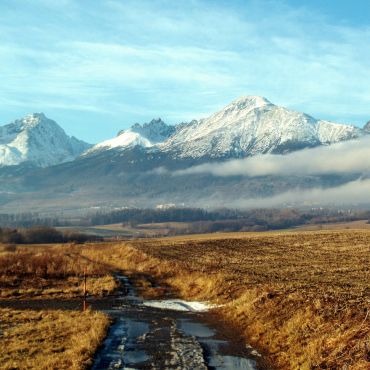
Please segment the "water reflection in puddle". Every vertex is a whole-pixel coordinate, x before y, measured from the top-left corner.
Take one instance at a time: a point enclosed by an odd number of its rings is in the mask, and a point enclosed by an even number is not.
[[[146,322],[142,322],[125,318],[118,318],[110,329],[107,338],[104,343],[103,348],[98,355],[92,368],[93,370],[108,369],[127,369],[127,366],[134,366],[148,360],[149,356],[143,351],[136,349],[137,345],[136,340],[149,331],[149,326]]]
[[[194,322],[189,319],[182,319],[178,320],[180,330],[184,332],[187,335],[203,338],[206,338],[211,337],[215,335],[215,331],[206,326],[205,325],[198,322]]]
[[[229,370],[231,369],[236,370],[255,370],[256,366],[255,361],[248,359],[240,357],[232,356],[221,356],[211,356],[208,362],[209,367],[219,370]]]
[[[189,318],[185,320],[179,320],[179,324],[180,330],[184,332],[187,335],[196,337],[199,342],[204,349],[204,355],[209,368],[221,370],[225,369],[248,370],[254,370],[256,367],[256,363],[253,359],[234,356],[222,355],[221,347],[228,344],[226,341],[214,339],[215,331],[202,323],[190,321]]]
[[[236,356],[230,347],[227,341],[217,339],[216,330],[198,320],[207,313],[193,313],[194,303],[177,300],[155,301],[153,305],[149,304],[137,297],[127,278],[120,277],[121,283],[124,284],[127,295],[120,296],[118,306],[106,312],[116,319],[110,330],[102,348],[95,359],[92,370],[109,369],[207,369],[226,369],[247,370],[256,369],[256,362],[253,358]],[[190,312],[179,310],[179,303],[181,308],[189,306]]]

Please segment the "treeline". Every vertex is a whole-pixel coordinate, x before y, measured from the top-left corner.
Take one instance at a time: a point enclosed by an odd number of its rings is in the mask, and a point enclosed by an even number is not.
[[[12,228],[0,228],[0,243],[11,244],[37,244],[60,243],[66,243],[70,242],[77,243],[83,243],[89,241],[97,241],[101,239],[99,237],[73,232],[61,232],[53,228],[41,226],[36,226],[36,227],[16,229]]]
[[[359,210],[313,209],[304,210],[290,209],[262,209],[242,210],[228,209],[208,210],[197,208],[139,209],[141,208],[128,208],[109,212],[100,211],[92,213],[73,219],[54,217],[41,217],[35,213],[27,213],[14,215],[0,214],[0,227],[11,229],[28,228],[35,228],[37,224],[50,228],[60,226],[89,226],[121,223],[135,227],[142,224],[174,222],[182,222],[192,224],[193,229],[200,229],[199,232],[216,231],[263,230],[287,228],[305,224],[320,224],[370,219],[370,212]]]
[[[90,218],[91,225],[99,225],[119,223],[128,224],[135,226],[139,224],[173,222],[186,222],[207,221],[211,221],[231,219],[235,219],[240,217],[240,211],[226,209],[214,211],[209,211],[198,208],[179,208],[157,209],[139,209],[133,208],[114,211],[109,213],[97,213]]]
[[[41,225],[50,227],[67,226],[65,220],[61,220],[58,216],[52,217],[41,217],[38,213],[34,213],[30,212],[31,213],[7,214],[0,214],[0,226],[5,227],[22,227],[26,228]]]
[[[212,211],[194,208],[172,208],[168,209],[127,209],[106,213],[98,213],[92,216],[89,221],[93,225],[98,225],[118,223],[134,226],[151,223],[178,222],[196,223],[192,226],[215,231],[228,230],[233,231],[254,229],[263,230],[287,228],[299,225],[342,222],[346,222],[370,218],[370,211],[364,211],[341,210],[325,209],[312,209],[308,210],[286,209],[264,209],[242,210],[221,209]]]

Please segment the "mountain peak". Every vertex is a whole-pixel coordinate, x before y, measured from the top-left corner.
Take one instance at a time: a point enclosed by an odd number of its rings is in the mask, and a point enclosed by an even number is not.
[[[30,113],[32,114],[28,114],[22,118],[15,121],[14,120],[14,124],[22,124],[22,126],[26,128],[29,127],[34,127],[41,123],[40,122],[48,120],[44,113]]]
[[[32,113],[27,115],[22,118],[18,119],[11,123],[5,126],[17,131],[21,131],[25,130],[28,131],[36,129],[41,127],[48,130],[57,131],[65,134],[63,129],[54,121],[48,118],[44,113],[40,112],[41,113]]]
[[[25,118],[44,119],[48,118],[46,116],[43,112],[33,112],[35,113],[31,113],[25,116]]]
[[[149,123],[145,123],[141,125],[140,124],[136,124],[131,127],[130,131],[135,132],[139,134],[150,141],[150,142],[154,144],[162,142],[169,138],[176,130],[175,126],[172,126],[165,123],[160,117],[156,119],[152,119]]]
[[[241,109],[249,108],[250,109],[261,108],[268,105],[272,105],[272,104],[269,100],[264,97],[260,96],[248,95],[246,96],[242,96],[238,98],[231,102],[231,103],[228,107],[232,106]]]
[[[158,118],[154,118],[148,123],[143,124],[146,125],[158,125],[158,124],[162,125],[166,125],[166,124],[159,116]]]
[[[74,138],[69,137],[59,125],[54,121],[46,117],[44,113],[33,113],[4,126],[0,126],[0,166],[17,165],[23,162],[30,162],[38,166],[44,167],[72,160],[86,150],[90,145]]]
[[[170,127],[160,118],[155,118],[150,121],[150,122],[142,124],[136,123],[130,128],[132,131],[141,133],[140,131],[144,130],[153,129],[160,128],[158,129],[165,127]],[[124,130],[120,131],[123,132],[124,132]]]
[[[138,146],[145,148],[148,148],[165,141],[176,131],[176,126],[168,125],[160,118],[156,118],[147,123],[142,124],[136,123],[128,129],[119,131],[116,137],[97,144],[84,154],[88,155],[105,150],[117,148],[121,150]]]

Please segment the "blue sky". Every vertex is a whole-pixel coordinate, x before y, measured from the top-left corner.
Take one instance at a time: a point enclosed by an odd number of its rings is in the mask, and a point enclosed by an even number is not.
[[[219,109],[241,95],[263,95],[274,103],[311,114],[315,117],[362,125],[370,119],[370,2],[366,0],[306,0],[265,1],[147,0],[1,0],[0,5],[0,123],[5,124],[28,113],[41,111],[58,122],[68,133],[90,142],[97,142],[113,136],[120,130],[136,122],[145,122],[154,117],[160,117],[170,124],[202,117]]]

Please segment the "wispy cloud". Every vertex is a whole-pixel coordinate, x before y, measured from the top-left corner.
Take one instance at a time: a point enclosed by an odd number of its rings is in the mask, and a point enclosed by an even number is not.
[[[333,19],[326,19],[307,8],[290,6],[289,2],[275,1],[215,2],[198,0],[173,2],[165,0],[145,1],[119,1],[91,2],[88,8],[84,2],[66,0],[56,3],[48,0],[22,1],[0,3],[0,76],[2,83],[0,98],[29,104],[30,112],[36,106],[32,103],[45,100],[56,109],[67,112],[68,106],[82,107],[79,117],[89,135],[93,135],[90,125],[92,115],[84,115],[86,107],[96,106],[98,111],[110,111],[109,120],[102,122],[100,116],[95,117],[95,124],[106,125],[105,132],[109,135],[131,122],[150,119],[153,111],[165,119],[190,120],[197,117],[197,112],[210,113],[242,94],[257,94],[265,96],[275,103],[306,112],[318,117],[362,124],[369,119],[370,91],[368,87],[370,51],[366,46],[370,37],[370,28],[337,25]],[[17,110],[15,105],[3,107],[3,115],[16,118]],[[75,130],[75,121],[68,129]]]

